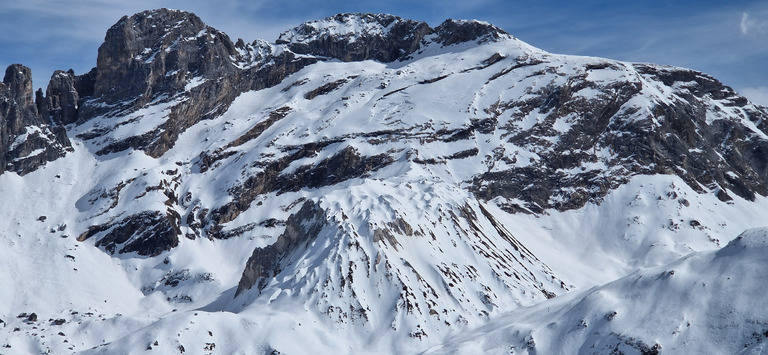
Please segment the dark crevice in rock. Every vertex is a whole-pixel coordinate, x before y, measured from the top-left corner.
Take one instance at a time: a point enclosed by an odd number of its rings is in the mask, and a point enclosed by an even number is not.
[[[448,75],[444,75],[440,76],[430,79],[419,81],[418,84],[428,84],[437,82],[444,79],[448,77]]]
[[[479,154],[479,148],[472,148],[466,150],[460,151],[450,155],[444,157],[427,159],[415,158],[412,160],[416,163],[423,164],[429,164],[427,165],[443,163],[448,160],[461,159],[468,158]]]
[[[256,124],[246,133],[225,146],[223,150],[239,146],[258,137],[275,123],[284,118],[293,110],[289,106],[284,106],[269,113],[267,119]]]

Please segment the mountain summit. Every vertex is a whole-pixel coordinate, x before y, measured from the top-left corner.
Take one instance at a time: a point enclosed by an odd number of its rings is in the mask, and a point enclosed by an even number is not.
[[[709,348],[724,352],[761,349],[768,318],[761,301],[736,297],[728,309],[725,289],[752,294],[761,278],[729,271],[766,263],[760,256],[764,225],[768,217],[768,113],[707,74],[682,68],[547,53],[485,22],[450,19],[433,28],[426,23],[384,14],[340,14],[285,30],[274,42],[233,40],[188,12],[160,9],[123,17],[108,30],[94,69],[85,74],[57,70],[45,92],[32,93],[29,68],[12,64],[0,86],[1,211],[0,231],[0,306],[0,343],[15,352],[201,352],[248,353],[486,351],[623,353],[694,352]],[[711,306],[719,312],[713,319],[705,307],[688,307],[669,301],[679,296],[688,303]],[[729,327],[737,329],[724,338],[706,332]],[[679,311],[653,310],[655,304]]]
[[[371,59],[385,63],[404,60],[432,43],[447,45],[473,41],[477,42],[494,41],[512,38],[504,31],[489,24],[476,21],[459,21],[450,19],[433,29],[424,22],[409,20],[386,14],[373,14],[345,13],[317,21],[306,22],[291,30],[282,33],[277,40],[276,44],[285,44],[292,52],[339,59],[343,61],[361,61]]]

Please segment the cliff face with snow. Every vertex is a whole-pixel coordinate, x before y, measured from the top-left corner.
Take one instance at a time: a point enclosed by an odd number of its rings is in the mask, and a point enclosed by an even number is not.
[[[755,229],[736,240],[749,240],[748,252],[736,241],[715,252],[746,229],[764,226],[768,220],[768,110],[754,105],[709,75],[680,68],[553,54],[532,47],[493,25],[477,21],[448,20],[436,27],[390,15],[343,14],[303,24],[280,35],[276,42],[233,40],[188,12],[156,10],[124,17],[108,30],[94,69],[86,74],[56,71],[46,91],[32,95],[29,68],[11,65],[0,88],[1,207],[0,262],[7,272],[0,276],[0,339],[8,352],[110,352],[155,350],[188,352],[435,351],[650,353],[666,350],[760,351],[767,317],[759,300],[737,298],[731,306],[740,311],[712,319],[703,307],[671,314],[650,308],[662,299],[728,309],[725,287],[752,293],[760,278],[717,270],[764,264],[759,248],[766,234]],[[705,331],[737,324],[733,336],[711,336]],[[698,288],[699,277],[717,289]]]

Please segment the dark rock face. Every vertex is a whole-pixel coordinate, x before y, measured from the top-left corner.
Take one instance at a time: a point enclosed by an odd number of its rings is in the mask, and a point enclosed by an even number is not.
[[[224,113],[235,98],[244,91],[257,90],[273,86],[281,82],[287,76],[316,61],[310,58],[296,58],[293,53],[287,52],[277,57],[271,57],[271,65],[251,68],[242,72],[226,76],[227,80],[213,77],[208,81],[184,93],[186,99],[172,107],[166,121],[156,128],[140,136],[135,136],[109,144],[96,153],[102,155],[132,149],[143,150],[152,157],[158,157],[162,155],[175,145],[176,140],[180,134],[193,125],[205,119],[211,119]]]
[[[747,101],[713,78],[695,71],[646,65],[635,65],[634,69],[642,75],[661,81],[666,85],[684,87],[675,93],[680,98],[671,102],[657,102],[651,113],[641,115],[631,109],[621,109],[643,90],[643,84],[636,82],[612,82],[604,86],[586,80],[586,76],[574,76],[566,86],[550,86],[526,100],[498,104],[495,115],[508,110],[517,110],[522,115],[535,110],[546,114],[546,119],[529,130],[518,132],[510,131],[510,142],[529,147],[541,157],[541,161],[534,165],[480,174],[474,178],[474,192],[483,199],[491,199],[497,196],[520,199],[527,202],[526,206],[504,206],[509,212],[528,211],[537,213],[549,208],[564,210],[579,208],[590,202],[599,202],[608,192],[626,182],[634,175],[672,174],[679,176],[695,190],[704,192],[704,188],[717,191],[718,198],[730,200],[729,191],[748,200],[754,200],[755,194],[768,195],[768,142],[760,138],[739,120],[721,119],[708,122],[707,100],[721,100],[724,106],[745,107]],[[755,110],[746,110],[748,117],[762,132],[768,132],[767,113]],[[555,121],[570,116],[579,118],[567,132],[559,133],[552,128]],[[588,100],[574,94],[585,87],[598,90],[602,93]],[[607,170],[578,169],[591,163],[604,163]],[[608,149],[610,157],[600,156],[597,152]],[[559,137],[554,145],[543,137]],[[611,69],[600,65],[585,70]],[[502,154],[497,159],[510,159]],[[569,170],[578,172],[566,174]]]
[[[249,208],[251,203],[260,195],[272,192],[282,193],[296,191],[306,188],[314,188],[333,185],[354,178],[365,177],[371,172],[386,166],[395,160],[387,154],[381,154],[373,156],[362,156],[352,147],[346,147],[333,156],[320,162],[313,166],[302,166],[292,173],[284,174],[283,171],[293,162],[300,159],[313,156],[317,151],[333,142],[327,142],[320,144],[311,144],[301,147],[291,155],[273,162],[265,167],[263,171],[250,177],[241,185],[233,187],[229,192],[233,197],[233,201],[213,211],[210,217],[210,234],[216,238],[222,224],[233,220],[241,213]]]
[[[31,80],[31,70],[27,67],[17,64],[7,67],[3,81],[0,85],[0,175],[5,171],[13,171],[21,174],[25,174],[35,170],[46,163],[64,156],[71,147],[64,128],[52,122],[48,116],[42,93],[36,94],[37,100],[33,100],[33,88]]]
[[[93,95],[96,72],[95,68],[88,73],[77,76],[72,69],[66,71],[55,71],[51,78],[44,98],[39,105],[40,112],[44,117],[49,116],[54,123],[66,125],[76,123],[80,117],[80,107],[85,99],[89,98]]]
[[[109,29],[99,52],[91,99],[85,102],[80,119],[84,121],[105,113],[111,115],[133,111],[153,102],[163,102],[182,95],[185,99],[179,105],[175,106],[164,124],[145,134],[115,142],[101,149],[98,153],[105,154],[130,149],[142,149],[152,156],[159,156],[172,146],[179,134],[202,119],[221,113],[238,94],[244,90],[239,81],[240,71],[234,63],[242,57],[235,46],[226,34],[207,26],[195,15],[187,12],[159,9],[124,17]],[[201,84],[191,88],[187,86],[194,79]]]
[[[126,253],[135,252],[143,256],[155,256],[178,245],[179,241],[178,237],[181,233],[179,227],[180,216],[171,212],[164,214],[160,212],[145,212],[127,217],[119,221],[91,227],[77,238],[78,241],[83,241],[98,235],[103,235],[95,244],[99,247],[104,247],[109,253],[113,254],[118,246],[122,245],[119,253]]]
[[[371,59],[383,62],[392,62],[414,52],[419,48],[421,40],[432,30],[425,22],[406,20],[396,16],[382,14],[376,15],[368,13],[364,14],[348,14],[341,14],[318,21],[304,23],[292,30],[281,34],[275,43],[286,44],[291,51],[301,54],[308,54],[339,59],[343,61],[359,61]]]
[[[44,112],[50,116],[53,122],[64,124],[69,124],[77,121],[80,95],[76,87],[77,78],[72,70],[67,72],[61,71],[56,71],[51,78],[50,82],[46,91],[45,104],[43,107]]]
[[[433,30],[424,22],[409,20],[387,14],[353,13],[337,14],[320,21],[307,22],[280,35],[275,43],[286,44],[291,51],[301,54],[307,54],[338,59],[344,61],[353,61],[374,60],[386,63],[404,59],[421,49],[426,43],[428,35],[435,35],[434,41],[446,46],[471,41],[484,42],[498,40],[504,37],[511,37],[504,31],[492,25],[476,21],[447,20]]]
[[[22,65],[14,64],[9,66],[6,70],[3,82],[9,91],[11,96],[9,97],[14,100],[19,107],[22,118],[34,116],[36,112],[34,111],[35,106],[33,100],[33,88],[31,78],[31,69]]]
[[[238,54],[235,46],[226,34],[205,25],[196,15],[187,12],[162,9],[139,13],[129,17],[125,16],[108,30],[104,42],[99,49],[94,90],[94,95],[99,101],[108,105],[129,105],[133,107],[141,107],[157,96],[162,95],[172,96],[184,89],[188,79],[198,76],[209,78],[221,78],[237,72],[229,57]]]
[[[129,113],[147,105],[178,100],[171,109],[165,122],[147,133],[110,143],[96,153],[101,155],[132,149],[139,149],[154,157],[159,157],[174,145],[179,134],[198,122],[215,117],[226,111],[234,98],[245,91],[262,89],[278,84],[287,76],[316,61],[312,58],[297,58],[291,51],[265,57],[269,45],[258,41],[247,45],[241,41],[234,45],[227,35],[206,25],[196,15],[186,12],[161,9],[139,13],[123,18],[110,28],[102,45],[99,49],[98,64],[94,72],[92,96],[85,101],[79,113],[79,121],[86,121],[100,115],[112,116]],[[86,135],[82,138],[97,137],[106,132],[93,135]],[[268,59],[269,65],[262,64]]]
[[[174,145],[179,134],[198,122],[215,117],[226,111],[233,99],[243,92],[271,87],[281,82],[284,78],[317,61],[333,58],[349,61],[374,60],[389,62],[402,59],[419,50],[428,34],[436,33],[439,42],[448,45],[468,40],[482,41],[498,39],[507,34],[493,26],[472,21],[448,21],[434,30],[425,23],[387,15],[359,14],[340,14],[321,21],[308,22],[281,35],[275,43],[284,45],[288,50],[273,51],[269,44],[257,41],[250,45],[238,40],[234,45],[227,35],[206,25],[196,15],[186,12],[161,9],[147,11],[123,18],[110,28],[99,51],[97,67],[85,77],[74,77],[76,90],[69,90],[73,85],[56,82],[48,96],[60,99],[49,104],[56,119],[66,123],[86,121],[100,115],[113,116],[129,113],[147,105],[179,100],[172,108],[165,123],[146,133],[110,143],[96,152],[101,155],[132,149],[144,150],[151,157],[159,157]],[[77,93],[81,102],[75,114],[71,108],[75,96],[66,93]],[[106,132],[81,137],[98,137]]]
[[[499,28],[489,24],[477,21],[468,21],[448,19],[432,31],[437,37],[435,41],[444,45],[449,45],[473,41],[480,43],[491,41],[495,41],[505,37],[510,38],[511,36],[506,32]]]
[[[286,222],[285,231],[280,235],[275,243],[264,248],[256,248],[247,263],[235,294],[235,298],[242,292],[256,286],[259,292],[265,287],[271,278],[279,274],[282,270],[282,263],[284,259],[288,259],[292,254],[306,247],[307,243],[316,238],[326,223],[325,211],[317,204],[312,201],[306,201],[298,212],[289,217]]]

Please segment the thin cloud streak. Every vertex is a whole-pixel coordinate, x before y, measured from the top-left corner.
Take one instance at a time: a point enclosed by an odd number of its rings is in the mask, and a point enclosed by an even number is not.
[[[741,21],[740,26],[742,35],[753,36],[763,36],[768,34],[768,19],[755,18],[747,12],[743,12]]]

